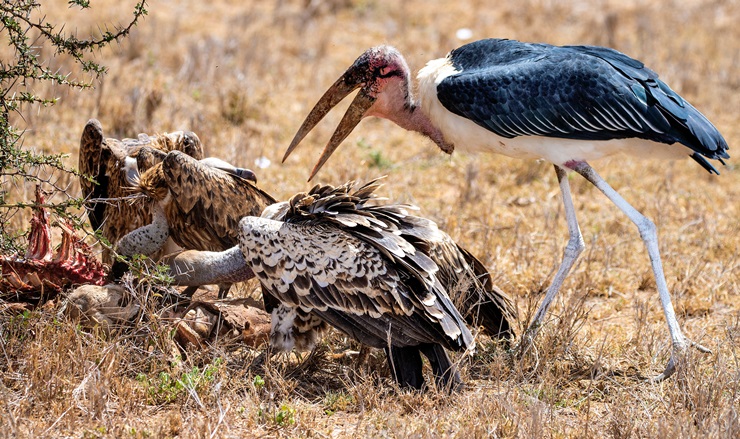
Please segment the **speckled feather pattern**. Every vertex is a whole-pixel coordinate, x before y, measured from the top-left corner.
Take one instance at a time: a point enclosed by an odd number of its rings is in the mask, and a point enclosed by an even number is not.
[[[329,186],[317,186],[308,193],[295,195],[284,212],[283,221],[250,217],[244,218],[240,223],[241,238],[240,245],[246,260],[260,280],[264,288],[287,305],[311,310],[324,319],[363,342],[378,347],[387,346],[389,331],[394,344],[401,346],[413,346],[422,343],[439,343],[451,349],[464,349],[473,347],[472,335],[436,276],[439,267],[425,254],[424,238],[440,237],[441,233],[433,222],[407,214],[411,207],[396,205],[364,206],[378,185],[373,182],[350,194],[351,184],[336,188]]]
[[[329,327],[327,323],[310,310],[306,310],[302,308],[281,303],[271,312],[271,323],[270,344],[273,349],[279,352],[287,352],[294,349],[303,352],[311,351]]]

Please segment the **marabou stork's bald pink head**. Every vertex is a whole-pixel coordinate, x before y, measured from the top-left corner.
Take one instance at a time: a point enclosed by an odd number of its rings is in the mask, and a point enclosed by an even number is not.
[[[410,70],[405,60],[399,51],[392,47],[383,45],[367,49],[325,93],[311,111],[299,129],[283,157],[284,162],[302,140],[323,118],[328,112],[353,91],[360,89],[322,153],[321,157],[313,169],[309,180],[313,177],[347,136],[364,117],[373,116],[389,119],[404,128],[421,132],[433,138],[428,121],[417,120],[416,104],[412,97],[410,89]]]

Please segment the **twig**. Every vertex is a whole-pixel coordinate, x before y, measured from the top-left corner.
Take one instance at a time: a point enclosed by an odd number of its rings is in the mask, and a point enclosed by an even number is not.
[[[42,437],[46,437],[50,430],[52,430],[59,421],[74,407],[71,406],[61,414],[54,422],[54,423],[45,430],[43,434],[39,435]]]
[[[220,402],[218,403],[219,407],[219,418],[217,424],[214,429],[211,433],[209,437],[212,438],[215,436],[226,415],[230,409],[230,402],[227,406],[225,410],[221,410]]]

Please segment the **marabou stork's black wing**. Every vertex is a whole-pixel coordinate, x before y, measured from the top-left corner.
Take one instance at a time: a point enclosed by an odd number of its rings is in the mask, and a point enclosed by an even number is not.
[[[458,72],[442,80],[437,87],[438,98],[445,108],[503,137],[510,138],[529,135],[585,140],[605,140],[634,137],[670,144],[680,142],[696,152],[691,156],[710,172],[718,172],[704,158],[719,159],[728,158],[727,144],[711,122],[658,78],[656,74],[641,63],[615,50],[592,46],[558,46],[524,43],[512,40],[487,39],[468,44],[452,51],[448,57]]]

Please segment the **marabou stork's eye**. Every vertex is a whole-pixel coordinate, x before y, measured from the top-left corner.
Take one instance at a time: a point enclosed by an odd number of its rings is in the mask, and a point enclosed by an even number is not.
[[[387,78],[395,76],[400,76],[401,72],[397,69],[389,66],[385,66],[380,69],[378,75],[377,73],[377,77],[382,78]]]

